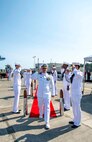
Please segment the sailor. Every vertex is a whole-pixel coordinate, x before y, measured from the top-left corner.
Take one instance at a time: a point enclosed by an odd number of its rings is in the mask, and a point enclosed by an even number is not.
[[[8,80],[11,80],[12,75],[13,71],[12,67],[10,65],[6,65],[6,69],[7,77]]]
[[[43,118],[43,113],[44,115],[44,119],[46,124],[45,128],[48,129],[50,128],[49,119],[50,121],[50,105],[51,95],[54,96],[55,96],[55,92],[54,83],[53,77],[47,73],[47,66],[48,65],[44,64],[41,66],[41,70],[40,73],[36,73],[32,75],[33,80],[34,79],[37,79],[38,81],[38,89],[37,96],[38,98],[39,112],[40,113],[39,118]]]
[[[21,88],[21,79],[20,70],[21,72],[20,66],[21,68],[20,64],[15,64],[15,69],[13,73],[14,80],[13,84],[14,92],[14,100],[13,109],[13,113],[20,113],[19,108],[18,110],[19,104],[19,100]]]
[[[13,69],[11,68],[10,68],[9,73],[8,80],[12,80],[11,79],[13,73]]]
[[[80,70],[80,64],[78,63],[73,63],[73,68],[72,75],[70,79],[71,81],[71,94],[72,106],[74,118],[73,121],[68,122],[71,124],[73,124],[72,128],[76,128],[80,126],[81,122],[81,107],[80,107],[82,95],[82,86],[83,74]]]
[[[26,84],[27,94],[29,97],[31,94],[31,86],[32,78],[31,80],[32,70],[31,69],[27,69],[26,76],[26,82],[25,80]]]
[[[57,95],[57,85],[56,87],[57,79],[57,73],[56,68],[53,64],[52,70],[52,74],[54,81],[55,93],[56,97]]]
[[[66,62],[64,62],[61,68],[61,72],[63,81],[63,88],[64,102],[64,111],[66,111],[70,110],[70,71],[68,67],[70,65]]]
[[[25,87],[26,85],[26,78],[27,70],[25,69],[23,73],[24,83]]]
[[[64,111],[66,111],[70,110],[70,78],[71,74],[70,69],[71,68],[67,67],[64,74],[63,81],[63,87],[64,101]]]
[[[63,62],[62,66],[61,67],[61,71],[62,79],[63,79],[65,71],[69,64],[67,62]]]

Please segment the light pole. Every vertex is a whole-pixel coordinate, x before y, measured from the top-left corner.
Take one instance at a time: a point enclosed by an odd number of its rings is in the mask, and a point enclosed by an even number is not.
[[[35,60],[36,56],[33,56],[34,62],[34,69],[35,67]]]

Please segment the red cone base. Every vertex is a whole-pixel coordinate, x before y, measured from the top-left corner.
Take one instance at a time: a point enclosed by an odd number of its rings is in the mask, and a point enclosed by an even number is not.
[[[30,113],[30,117],[39,117],[39,112],[38,101],[36,95],[37,97],[37,92],[36,90],[35,95],[32,106]],[[50,105],[50,117],[56,117],[56,114],[51,100]]]

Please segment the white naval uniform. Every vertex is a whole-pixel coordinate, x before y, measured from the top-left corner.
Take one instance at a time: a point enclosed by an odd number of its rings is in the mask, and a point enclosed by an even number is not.
[[[57,95],[57,85],[56,87],[57,79],[57,71],[55,70],[53,71],[52,69],[52,74],[54,82],[55,91],[55,95]]]
[[[73,73],[75,74],[74,79],[73,77],[73,81],[71,85],[71,92],[72,106],[73,111],[74,119],[73,118],[74,125],[79,126],[81,122],[81,109],[80,105],[82,96],[82,89],[81,91],[82,87],[82,84],[83,74],[80,70],[74,69]]]
[[[23,74],[24,82],[25,87],[26,85],[26,76],[27,72],[26,70]]]
[[[11,68],[10,70],[9,68],[8,76],[8,80],[11,80],[12,74],[13,73]]]
[[[31,76],[31,72],[27,72],[26,75],[26,80],[25,78],[27,92],[27,95],[31,95],[31,80],[32,82]]]
[[[7,79],[10,80],[11,80],[12,74],[13,73],[11,68],[8,68],[7,71]]]
[[[63,86],[64,100],[64,108],[68,110],[69,108],[70,110],[70,89],[68,90],[67,86],[68,87],[69,85],[69,89],[70,87],[70,73],[68,74],[64,73],[63,82]]]
[[[44,112],[44,117],[45,123],[49,123],[50,115],[50,105],[51,95],[54,96],[55,96],[55,92],[54,83],[53,77],[49,75],[46,73],[42,73],[40,74],[36,73],[32,75],[32,78],[36,80],[38,80],[38,90],[37,95],[38,99],[39,111],[41,117],[42,117]],[[51,92],[52,90],[52,94]]]
[[[14,79],[13,85],[14,91],[14,99],[13,112],[18,112],[19,111],[18,108],[19,104],[19,100],[21,88],[21,80],[20,69],[15,69],[13,73]]]

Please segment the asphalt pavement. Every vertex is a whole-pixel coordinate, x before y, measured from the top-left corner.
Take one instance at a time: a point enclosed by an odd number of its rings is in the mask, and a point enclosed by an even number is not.
[[[0,80],[0,142],[58,142],[92,142],[92,83],[85,83],[85,93],[82,98],[81,106],[82,110],[82,121],[81,126],[76,129],[71,128],[72,124],[71,126],[68,122],[72,120],[73,116],[72,111],[72,106],[71,109],[68,111],[64,112],[64,116],[60,116],[59,105],[59,91],[61,87],[62,89],[62,81],[58,81],[57,83],[58,91],[58,96],[55,96],[53,99],[52,97],[52,102],[57,115],[57,117],[53,118],[50,119],[50,122],[51,128],[48,130],[45,129],[45,124],[43,119],[41,120],[38,118],[29,118],[29,114],[25,117],[24,118],[23,111],[23,101],[24,103],[23,93],[25,88],[23,84],[23,78],[22,81],[22,87],[20,99],[19,108],[21,110],[20,114],[13,114],[12,111],[13,102],[14,98],[13,87],[13,80],[9,81],[5,79],[1,79],[3,80]],[[28,113],[30,113],[30,110],[33,102],[33,98],[32,96],[28,98]]]

